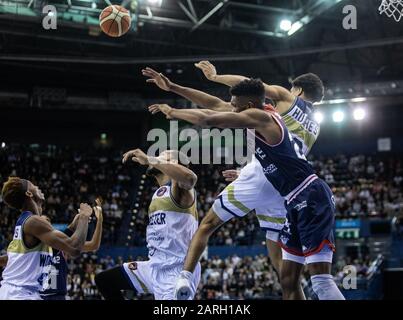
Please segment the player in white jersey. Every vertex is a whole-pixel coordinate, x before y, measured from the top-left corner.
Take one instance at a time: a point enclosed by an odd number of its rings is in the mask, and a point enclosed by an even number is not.
[[[132,160],[142,165],[148,166],[147,175],[155,178],[159,187],[155,192],[151,200],[148,211],[149,221],[146,238],[149,252],[149,260],[130,262],[105,271],[98,274],[95,279],[98,288],[105,299],[110,300],[124,300],[121,290],[133,290],[139,294],[148,293],[153,294],[156,300],[173,300],[176,280],[183,268],[184,261],[190,242],[198,227],[197,203],[194,187],[198,177],[190,169],[178,163],[178,157],[182,163],[187,162],[185,155],[173,150],[162,152],[158,158],[150,157],[138,149],[124,153],[123,163]],[[196,291],[200,278],[200,265],[198,264],[193,274],[192,286]]]
[[[80,204],[80,211],[75,232],[69,237],[63,233],[54,229],[50,223],[40,217],[42,213],[42,206],[45,200],[42,191],[30,181],[16,177],[11,177],[4,185],[2,189],[2,199],[8,206],[21,212],[15,227],[13,238],[7,249],[7,264],[2,274],[3,278],[0,289],[0,300],[41,300],[39,293],[47,279],[51,266],[52,252],[51,247],[63,251],[74,257],[78,256],[86,238],[89,218],[92,213],[92,208],[86,204]]]
[[[285,223],[286,211],[284,205],[284,199],[265,177],[262,173],[263,169],[259,162],[253,157],[253,161],[249,163],[240,171],[240,175],[234,170],[224,171],[223,174],[228,181],[232,182],[220,195],[220,200],[215,203],[214,207],[215,211],[231,211],[232,216],[241,217],[251,212],[255,213],[262,229],[266,231],[266,241],[271,261],[278,272],[281,268],[282,254],[281,250],[277,243],[279,232]],[[277,112],[281,114],[283,120],[298,144],[301,156],[307,154],[312,147],[319,134],[319,125],[313,118],[313,103],[322,100],[324,92],[323,82],[315,74],[304,74],[292,81],[292,89],[288,90],[282,87],[264,84],[266,97],[275,102]],[[217,111],[234,111],[230,103],[208,94],[194,89],[180,86],[172,82],[164,75],[149,68],[145,68],[142,72],[148,78],[147,82],[156,84],[160,89],[173,92],[191,101],[201,107]],[[237,84],[247,78],[240,76],[229,75],[217,76],[214,66],[205,60],[195,65],[202,70],[208,79],[231,86]],[[267,105],[266,110],[273,110],[271,106]],[[303,296],[302,290],[300,291],[301,299]]]

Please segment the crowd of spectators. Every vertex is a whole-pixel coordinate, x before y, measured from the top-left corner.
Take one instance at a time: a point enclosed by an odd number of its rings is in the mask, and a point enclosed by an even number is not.
[[[248,256],[242,258],[236,255],[225,258],[215,256],[201,261],[202,269],[201,279],[195,299],[210,300],[210,299],[223,300],[266,299],[281,299],[281,288],[278,277],[266,255],[260,255],[252,257]],[[116,260],[110,257],[99,258],[95,255],[86,254],[81,257],[69,262],[68,289],[68,298],[74,300],[90,300],[101,299],[94,280],[96,273],[123,263],[123,259],[119,256]],[[366,277],[370,269],[371,262],[368,257],[358,258],[340,257],[334,265],[333,273],[337,283],[341,284],[343,279],[347,274],[344,269],[346,265],[355,267],[359,278]],[[306,271],[302,280],[302,286],[308,299],[315,299],[311,292],[308,273]],[[127,292],[126,297],[130,299],[152,299],[152,295],[136,295],[132,292]],[[135,257],[135,260],[143,260],[143,257]],[[132,261],[134,257],[129,257],[127,261]]]
[[[336,215],[341,218],[364,217],[388,217],[401,216],[403,212],[403,168],[402,157],[386,155],[368,156],[361,155],[349,157],[342,155],[325,158],[322,157],[310,159],[318,175],[324,178],[327,183],[332,187],[336,202]]]
[[[134,165],[126,166],[121,163],[122,150],[100,149],[83,150],[79,151],[68,147],[11,145],[0,150],[0,181],[4,182],[8,176],[19,176],[29,179],[40,186],[46,196],[46,213],[54,223],[68,223],[73,219],[80,201],[93,203],[96,196],[101,196],[104,201],[103,208],[105,217],[103,239],[104,244],[121,245],[127,242],[127,232],[131,229],[129,245],[140,246],[145,245],[145,232],[148,221],[147,211],[151,197],[157,186],[152,178],[133,174],[140,169]],[[309,158],[316,171],[332,188],[336,199],[337,218],[365,217],[403,217],[403,171],[401,158],[396,156],[351,156],[338,155],[330,157]],[[234,219],[218,230],[210,241],[210,245],[247,245],[261,242],[264,238],[264,233],[260,231],[255,215],[251,214],[243,219]],[[198,175],[197,191],[198,197],[198,211],[200,219],[205,216],[219,192],[227,185],[220,172],[230,167],[219,166],[197,165],[192,167]],[[16,216],[16,212],[7,208],[0,199],[0,250],[5,247],[10,240]],[[121,223],[125,214],[135,216],[133,220],[127,220],[131,226],[120,229]],[[139,179],[144,180],[143,186],[139,187]],[[138,203],[134,210],[128,210]],[[137,187],[139,192],[133,192]]]
[[[5,182],[9,176],[19,176],[30,180],[39,186],[46,196],[45,211],[50,218],[52,222],[67,224],[73,220],[80,202],[94,203],[96,197],[101,196],[103,200],[104,223],[103,234],[103,242],[115,244],[118,240],[120,226],[124,212],[128,211],[130,204],[129,199],[130,185],[132,181],[127,167],[123,166],[121,160],[121,151],[103,150],[80,152],[66,147],[44,146],[30,145],[32,146],[13,145],[0,149],[0,178],[1,184]],[[0,250],[6,246],[10,240],[18,213],[4,205],[0,195]]]
[[[102,196],[104,213],[103,244],[111,245],[119,244],[120,227],[125,214],[135,214],[135,220],[130,222],[130,228],[135,230],[131,245],[145,245],[145,231],[147,224],[147,210],[150,199],[157,187],[155,181],[141,174],[135,174],[135,166],[124,166],[121,162],[122,151],[106,149],[79,151],[66,147],[44,146],[27,146],[15,145],[0,149],[0,181],[4,182],[8,176],[20,176],[28,179],[39,185],[46,195],[46,213],[55,223],[69,223],[76,213],[77,206],[81,202],[93,203],[96,196]],[[403,175],[402,162],[399,157],[363,156],[348,157],[340,155],[334,157],[309,159],[317,172],[331,187],[336,197],[337,216],[342,218],[361,217],[395,217],[398,221],[402,221],[403,203]],[[278,278],[267,256],[260,255],[253,257],[243,257],[233,256],[222,259],[217,256],[202,261],[202,279],[197,295],[197,299],[216,299],[279,298],[281,294]],[[99,299],[100,295],[95,286],[94,277],[98,272],[124,262],[121,258],[101,257],[87,254],[78,259],[69,261],[68,292],[70,299]],[[243,219],[234,219],[216,232],[210,241],[210,245],[245,245],[262,242],[264,237],[253,214]],[[227,184],[221,175],[222,170],[229,168],[222,166],[193,166],[199,178],[197,185],[199,218],[204,217],[218,194]],[[5,249],[11,239],[17,213],[5,206],[0,197],[0,251]],[[370,262],[367,258],[354,260],[347,257],[339,259],[335,265],[334,273],[340,282],[344,275],[343,267],[348,264],[356,266],[359,275],[364,277],[368,270]],[[309,286],[308,278],[303,278],[304,289]],[[138,203],[134,212],[132,205]],[[140,188],[139,179],[144,181]]]

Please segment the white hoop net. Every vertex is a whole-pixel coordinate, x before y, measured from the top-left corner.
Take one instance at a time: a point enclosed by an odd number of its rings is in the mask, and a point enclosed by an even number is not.
[[[403,0],[382,0],[382,2],[379,8],[380,15],[381,14],[385,14],[390,18],[394,17],[393,18],[398,22],[402,19],[403,13]]]

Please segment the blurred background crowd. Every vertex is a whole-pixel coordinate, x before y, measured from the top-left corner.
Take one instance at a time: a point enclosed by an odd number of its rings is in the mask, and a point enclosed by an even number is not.
[[[147,211],[150,198],[157,187],[155,182],[135,165],[122,165],[121,156],[124,150],[101,149],[89,151],[75,150],[65,147],[31,145],[31,146],[12,145],[0,150],[0,181],[5,181],[8,176],[20,176],[31,180],[41,187],[46,197],[46,214],[51,218],[53,223],[66,224],[72,220],[80,202],[93,202],[96,196],[101,196],[103,200],[104,221],[102,246],[122,245],[125,240],[120,237],[125,215],[133,215],[133,203],[137,203],[135,217],[131,224],[135,236],[131,245],[136,246],[145,246],[145,231],[148,221]],[[364,156],[359,155],[350,157],[342,156],[317,158],[311,157],[310,160],[318,174],[326,180],[335,193],[338,218],[394,218],[397,222],[401,221],[403,209],[403,179],[402,160],[397,157]],[[202,261],[202,279],[197,298],[202,299],[216,299],[279,298],[281,294],[278,278],[267,256],[263,255],[241,257],[233,255],[225,258],[214,256]],[[94,278],[98,272],[124,262],[122,258],[103,257],[92,254],[85,254],[81,258],[69,261],[68,294],[71,299],[99,299],[100,295],[95,287]],[[243,219],[234,220],[219,229],[210,240],[210,245],[238,246],[264,243],[264,234],[260,229],[254,216],[250,215]],[[199,178],[197,185],[199,217],[203,218],[217,195],[227,185],[220,173],[229,166],[194,166]],[[16,218],[18,213],[7,208],[0,198],[0,250],[4,251],[11,239]],[[339,256],[334,266],[334,275],[340,282],[344,275],[343,267],[348,264],[356,267],[359,275],[365,276],[371,263],[370,258],[365,256],[355,257]],[[303,277],[303,287],[308,290],[310,281]],[[137,187],[142,179],[142,188]],[[135,188],[138,192],[131,192]]]

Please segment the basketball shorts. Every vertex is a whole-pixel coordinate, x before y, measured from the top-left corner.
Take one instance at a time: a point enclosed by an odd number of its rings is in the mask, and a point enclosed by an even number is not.
[[[218,196],[213,205],[213,210],[222,221],[226,222],[232,218],[240,218],[245,216],[250,213],[255,213],[258,219],[261,229],[266,231],[266,238],[271,240],[277,242],[279,232],[282,228],[286,219],[286,210],[284,204],[284,199],[267,179],[263,173],[263,169],[259,162],[254,159],[242,169],[238,178],[227,186]]]
[[[288,257],[287,260],[293,260],[300,263],[325,262],[331,262],[332,253],[335,249],[334,233],[335,209],[334,197],[329,187],[323,180],[317,178],[306,186],[295,196],[286,203],[287,213],[287,220],[279,236],[279,243],[284,251],[283,258]],[[320,261],[312,256],[317,255],[324,261]],[[331,253],[330,258],[327,252]],[[295,259],[291,258],[295,255]],[[305,260],[301,259],[302,256]]]
[[[183,263],[170,264],[166,261],[155,261],[156,259],[152,258],[147,261],[139,261],[124,263],[122,267],[124,272],[127,276],[128,280],[136,291],[141,294],[153,294],[156,300],[174,300],[174,296],[175,286],[181,271],[183,270]],[[193,292],[196,292],[199,282],[200,282],[201,270],[200,264],[198,263],[193,274]],[[190,297],[192,300],[194,297]]]
[[[40,298],[39,290],[31,290],[23,287],[11,285],[13,284],[3,283],[0,288],[0,300],[42,300],[41,296]]]

